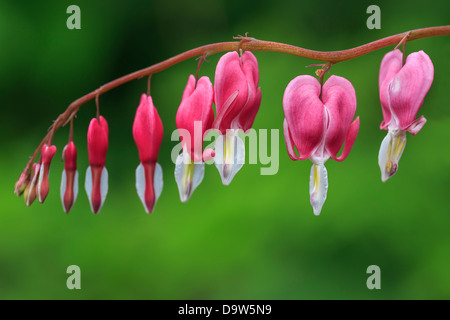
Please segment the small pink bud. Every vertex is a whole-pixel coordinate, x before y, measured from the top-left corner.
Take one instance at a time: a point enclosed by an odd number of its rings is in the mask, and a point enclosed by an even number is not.
[[[147,213],[151,213],[161,193],[163,184],[161,167],[157,162],[158,155],[163,136],[163,128],[161,120],[150,96],[142,93],[139,105],[137,109],[133,125],[133,135],[139,154],[140,164],[136,171],[136,184],[137,192],[142,202]]]
[[[85,187],[93,213],[98,213],[100,210],[105,200],[108,189],[108,173],[105,167],[108,144],[108,137],[109,131],[107,122],[101,115],[99,119],[93,118],[90,123],[87,136],[89,161],[90,166],[88,168],[86,174]]]
[[[23,193],[28,184],[29,184],[31,180],[31,176],[29,173],[28,175],[23,172],[22,172],[19,177],[18,181],[16,182],[15,187],[14,193],[18,196],[21,196]]]
[[[214,158],[215,156],[215,150],[210,148],[207,148],[203,153],[203,162],[206,162]]]
[[[39,174],[40,167],[40,163],[34,163],[32,167],[32,173],[30,182],[26,187],[24,191],[24,197],[25,205],[27,206],[31,206],[31,205],[34,201],[36,198],[36,186]]]
[[[76,148],[72,140],[65,147],[63,151],[64,169],[62,174],[61,187],[61,191],[60,193],[64,211],[67,213],[70,211],[77,197],[78,191],[78,174],[76,160],[77,162],[77,153]]]
[[[45,143],[41,149],[41,164],[39,178],[37,186],[37,194],[39,202],[42,203],[44,202],[48,194],[49,190],[49,172],[50,164],[56,152],[56,147],[53,145],[49,146]]]

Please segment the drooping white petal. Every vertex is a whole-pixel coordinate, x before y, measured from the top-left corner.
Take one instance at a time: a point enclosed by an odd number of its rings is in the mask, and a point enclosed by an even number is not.
[[[98,211],[100,211],[105,201],[108,191],[108,172],[106,168],[107,167],[104,167],[101,174],[101,190],[100,188],[101,196],[101,205]]]
[[[160,196],[162,192],[163,186],[163,173],[161,165],[158,163],[156,163],[155,171],[154,176],[154,183],[155,201],[155,205]]]
[[[145,198],[145,176],[144,169],[142,165],[143,164],[139,164],[136,170],[136,187],[137,193],[143,205],[146,212],[147,213],[149,213],[149,210],[146,205]]]
[[[238,135],[238,130],[229,130],[226,135],[221,135],[216,139],[215,144],[215,156],[214,158],[215,164],[220,174],[222,181],[223,185],[229,185],[236,174],[242,167],[245,161],[245,145],[242,139]]]
[[[398,168],[398,164],[406,144],[406,132],[401,130],[389,130],[386,136],[383,140],[380,149],[378,159],[378,163],[381,171],[382,181],[385,182],[397,172]]]
[[[194,191],[203,179],[204,175],[204,170],[205,166],[202,161],[193,163],[188,152],[183,151],[177,158],[176,162],[175,171],[175,179],[177,183],[179,191],[181,202],[187,202]]]
[[[77,198],[79,189],[78,182],[78,170],[76,170],[74,178],[74,182],[73,189],[74,197],[72,207],[75,202]]]
[[[60,194],[61,199],[64,211],[67,213],[64,202],[64,197],[66,189],[66,183],[67,185],[66,178],[66,170],[64,169],[62,173],[61,181]]]
[[[314,163],[311,169],[310,178],[310,185],[309,189],[310,195],[310,201],[315,215],[318,216],[320,213],[327,196],[328,182],[327,171],[323,163]]]
[[[92,176],[91,167],[89,166],[86,171],[85,180],[85,188],[89,201],[91,208],[92,211],[94,211],[92,205],[92,201],[91,201],[93,185],[92,184]]]

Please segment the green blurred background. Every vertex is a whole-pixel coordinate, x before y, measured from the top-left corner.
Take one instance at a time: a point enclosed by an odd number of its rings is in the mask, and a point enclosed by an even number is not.
[[[310,161],[291,161],[287,155],[283,136],[280,130],[280,166],[277,175],[260,176],[261,164],[244,166],[229,186],[223,186],[215,166],[207,166],[204,180],[187,204],[180,203],[169,154],[175,143],[169,139],[175,127],[175,116],[188,75],[197,69],[193,58],[152,77],[152,96],[164,124],[165,134],[159,158],[164,171],[164,188],[153,215],[146,215],[135,191],[135,170],[138,158],[131,131],[133,118],[141,93],[146,91],[146,79],[136,80],[100,97],[101,112],[109,122],[110,140],[107,163],[110,178],[108,198],[100,214],[91,214],[83,185],[87,165],[86,134],[88,123],[95,114],[95,104],[90,102],[81,108],[75,123],[75,141],[79,153],[80,191],[77,202],[68,216],[63,212],[59,196],[59,186],[63,164],[58,160],[69,135],[67,127],[58,131],[54,142],[58,148],[51,170],[49,195],[44,206],[36,202],[28,209],[13,193],[13,186],[28,159],[52,122],[73,100],[116,78],[200,45],[231,40],[233,36],[247,32],[255,38],[283,42],[317,50],[342,50],[412,29],[449,24],[450,3],[446,1],[317,1],[113,1],[23,1],[1,0],[0,5],[0,93],[2,108],[1,122],[0,195],[0,299],[415,299],[450,299],[450,255],[449,168],[450,112],[449,103],[450,45],[448,37],[427,38],[408,43],[407,52],[423,50],[431,57],[435,68],[435,80],[420,111],[429,121],[415,138],[410,135],[397,175],[383,185],[377,161],[379,145],[387,132],[378,130],[382,119],[377,84],[379,64],[388,48],[333,66],[330,73],[348,78],[356,88],[361,128],[350,156],[342,163],[328,161],[329,187],[328,196],[320,217],[313,216],[308,194]],[[254,129],[282,129],[282,96],[287,83],[297,75],[314,73],[314,68],[304,68],[315,61],[280,53],[256,52],[260,68],[260,83],[263,98]],[[81,7],[81,30],[68,30],[66,9],[71,3]],[[381,30],[368,30],[366,9],[372,3],[381,7]],[[66,268],[74,264],[81,268],[81,290],[68,290]],[[381,269],[381,290],[368,290],[366,268],[377,264]],[[200,70],[212,78],[220,54],[215,54]]]

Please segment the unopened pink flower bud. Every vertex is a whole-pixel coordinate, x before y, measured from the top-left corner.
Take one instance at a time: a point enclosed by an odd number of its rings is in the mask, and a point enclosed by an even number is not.
[[[151,213],[162,191],[163,183],[162,172],[162,168],[157,162],[158,155],[163,136],[163,129],[162,122],[154,105],[151,96],[142,93],[139,105],[137,109],[133,125],[133,135],[139,154],[140,163],[136,170],[136,187],[138,195],[147,213]]]
[[[24,197],[25,205],[27,206],[31,206],[31,205],[34,201],[36,198],[36,186],[38,179],[39,175],[40,165],[39,163],[34,163],[32,167],[32,173],[30,182],[26,187],[24,191]]]
[[[99,119],[93,118],[90,123],[88,130],[87,138],[88,146],[89,166],[86,173],[85,187],[93,213],[98,213],[100,210],[105,200],[108,189],[108,173],[105,167],[108,144],[108,137],[109,131],[107,122],[101,115]]]
[[[39,178],[37,186],[37,194],[39,202],[42,203],[44,202],[48,194],[49,190],[49,172],[50,164],[56,152],[56,147],[53,145],[49,146],[45,143],[41,149],[41,162]]]
[[[23,172],[22,172],[19,177],[18,181],[16,182],[15,187],[14,193],[18,196],[21,196],[23,193],[28,184],[29,184],[31,180],[31,176],[29,173],[28,175]]]
[[[77,158],[77,153],[75,145],[71,140],[65,147],[63,151],[64,169],[62,174],[61,187],[61,192],[60,192],[63,208],[66,213],[69,213],[77,197],[78,193],[78,183]]]

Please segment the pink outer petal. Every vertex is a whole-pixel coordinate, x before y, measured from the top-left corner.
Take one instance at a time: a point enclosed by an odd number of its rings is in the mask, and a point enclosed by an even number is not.
[[[221,113],[223,116],[220,129],[222,130],[230,129],[231,122],[238,116],[241,111],[241,109],[246,103],[248,99],[248,87],[246,74],[244,72],[242,63],[238,53],[235,51],[227,53],[220,58],[216,68],[214,86],[214,101],[216,105],[216,111],[218,117]],[[239,91],[234,104],[225,105],[225,104],[231,95],[237,91]],[[224,115],[223,110],[226,105],[229,109]],[[245,58],[250,61],[251,61],[251,58]]]
[[[288,124],[286,118],[285,118],[283,122],[283,131],[286,145],[288,154],[292,161],[300,160],[304,160],[308,158],[306,157],[301,157],[296,154],[295,150],[295,146],[292,139]]]
[[[434,73],[433,65],[428,55],[421,51],[410,54],[407,58],[406,62],[402,69],[397,73],[391,81],[388,89],[390,100],[391,111],[395,114],[398,120],[398,128],[405,131],[412,123],[415,119],[418,112],[423,103],[425,96],[429,90],[433,81]]]
[[[410,125],[405,128],[405,130],[409,132],[413,135],[416,135],[422,128],[426,122],[427,121],[425,117],[421,116],[419,118],[413,121]]]
[[[76,165],[77,159],[77,151],[75,145],[71,140],[65,147],[63,151],[64,166],[65,170],[69,171],[73,171],[77,169],[77,163]]]
[[[249,92],[252,91],[251,95],[249,94],[249,99],[244,109],[239,116],[239,128],[242,128],[246,133],[252,126],[260,106],[261,102],[261,89],[259,88],[256,89],[256,93],[253,93],[253,89],[250,89],[249,85]]]
[[[346,137],[345,142],[344,148],[340,156],[332,155],[330,155],[332,159],[333,159],[340,162],[341,161],[345,160],[348,155],[350,152],[356,139],[359,129],[360,123],[359,118],[358,116],[352,124],[351,124]]]
[[[402,54],[400,50],[396,49],[387,53],[383,58],[380,66],[379,77],[379,92],[380,100],[382,107],[383,116],[383,120],[379,128],[387,130],[389,125],[391,121],[391,114],[388,91],[389,85],[394,76],[399,72],[402,67]]]
[[[345,140],[356,111],[356,96],[355,91],[351,83],[347,79],[332,75],[326,82],[323,87],[322,98],[325,107],[328,111],[329,117],[329,122],[326,135],[325,146],[331,157],[335,157],[341,148]]]
[[[108,146],[108,135],[109,131],[107,121],[100,115],[100,121],[97,120],[97,118],[93,118],[90,123],[88,130],[87,140],[88,144],[88,148],[89,162],[91,166],[103,166],[105,165]]]
[[[259,72],[258,63],[256,58],[253,53],[249,51],[245,51],[242,55],[242,65],[243,71],[246,77],[248,85],[248,99],[239,116],[238,124],[240,129],[247,131],[252,127],[255,118],[260,106],[261,100],[261,91],[258,87],[259,79]]]
[[[226,134],[226,130],[231,128],[231,121],[232,119],[228,116],[230,115],[230,111],[233,110],[236,103],[237,96],[239,95],[239,91],[236,91],[232,94],[231,94],[222,106],[220,114],[218,111],[217,116],[212,125],[213,128],[219,130],[222,134]]]
[[[65,213],[69,213],[76,199],[75,187],[78,183],[77,178],[77,171],[75,170],[64,170],[66,171],[62,174],[65,174],[65,185],[63,186],[62,201],[64,208]]]
[[[145,190],[144,195],[145,205],[147,209],[147,210],[150,214],[152,212],[156,202],[156,197],[154,187],[154,176],[156,163],[149,163],[145,164],[142,164],[144,169],[145,181]]]
[[[42,161],[42,163],[46,164],[50,164],[52,159],[57,151],[56,146],[53,145],[49,146],[46,144],[45,143],[41,149]]]
[[[91,201],[92,209],[94,214],[98,213],[102,205],[101,178],[102,173],[103,171],[103,167],[91,167],[92,179],[92,191],[90,201]]]
[[[188,143],[189,152],[194,161],[201,161],[203,149],[203,136],[206,131],[210,129],[214,120],[214,112],[212,108],[213,98],[213,87],[211,82],[208,77],[200,77],[195,88],[195,79],[193,75],[190,75],[185,91],[184,90],[182,101],[176,115],[176,122],[178,129],[186,129],[190,134],[190,141],[184,143]],[[200,130],[195,130],[196,121]]]
[[[148,96],[142,93],[140,103],[137,109],[133,125],[133,136],[139,152],[139,158],[141,163],[147,163],[156,162],[163,136],[163,127],[162,122],[154,105],[151,96]]]
[[[325,133],[324,120],[324,107],[322,102],[319,98],[321,87],[319,82],[314,77],[307,75],[303,75],[295,78],[288,84],[283,97],[283,106],[285,115],[291,138],[299,153],[301,159],[307,159],[322,141]]]

